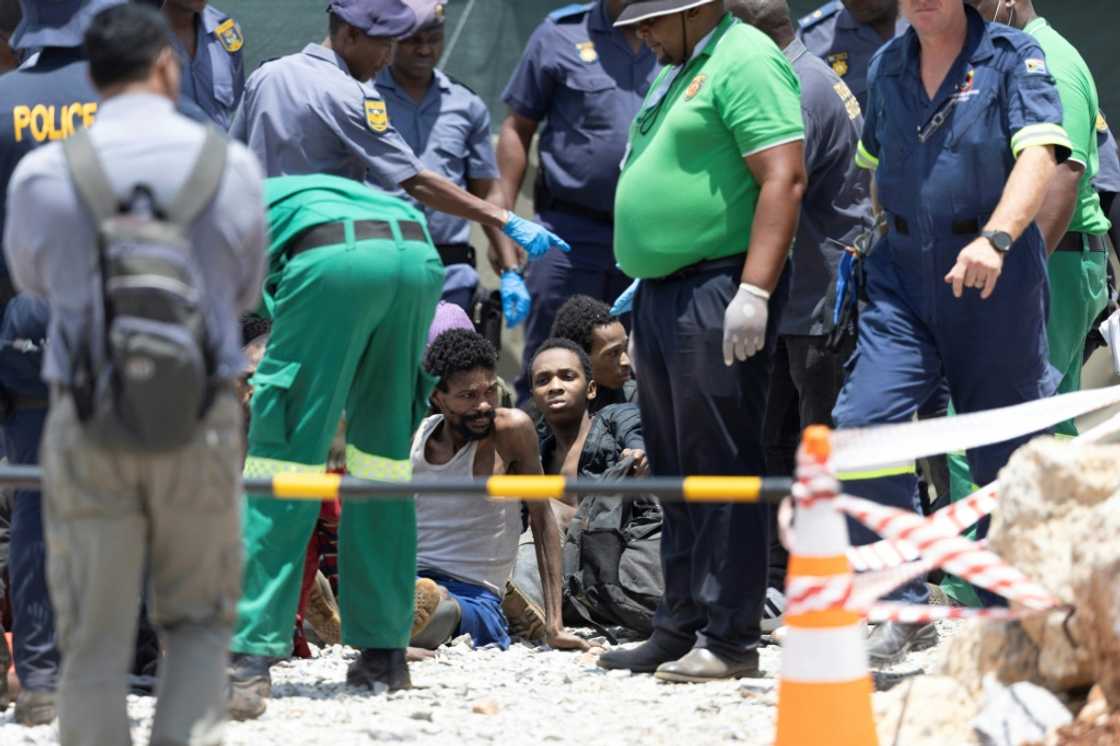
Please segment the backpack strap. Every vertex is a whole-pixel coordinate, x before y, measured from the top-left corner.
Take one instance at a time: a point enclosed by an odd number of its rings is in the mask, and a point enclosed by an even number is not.
[[[182,228],[186,228],[203,210],[213,199],[220,185],[227,161],[227,144],[225,138],[213,127],[207,127],[202,147],[193,169],[176,196],[166,210],[169,220]]]
[[[63,150],[70,173],[81,199],[93,215],[98,225],[118,212],[119,205],[111,184],[105,172],[88,131],[84,129],[78,129],[72,136],[63,141]]]

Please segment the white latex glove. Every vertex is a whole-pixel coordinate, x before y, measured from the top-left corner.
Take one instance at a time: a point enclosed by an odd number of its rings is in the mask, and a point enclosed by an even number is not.
[[[723,353],[725,365],[729,367],[737,360],[744,361],[764,348],[768,316],[769,292],[747,283],[741,283],[738,292],[729,304],[725,312],[723,335]]]
[[[1114,371],[1120,375],[1120,310],[1117,310],[1099,326],[1099,330],[1111,350]]]

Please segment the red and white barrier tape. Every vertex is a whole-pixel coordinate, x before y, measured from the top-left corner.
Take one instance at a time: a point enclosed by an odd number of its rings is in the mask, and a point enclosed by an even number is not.
[[[902,623],[927,623],[942,620],[979,619],[994,620],[1009,620],[1022,618],[1037,613],[1035,610],[999,608],[976,608],[941,606],[930,606],[910,605],[885,602],[873,605],[868,612],[868,621],[875,623],[891,621]]]

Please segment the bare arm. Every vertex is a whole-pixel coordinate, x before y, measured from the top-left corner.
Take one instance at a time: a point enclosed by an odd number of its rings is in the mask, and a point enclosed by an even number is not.
[[[806,185],[803,144],[800,140],[773,147],[745,157],[746,166],[760,185],[760,192],[754,215],[747,257],[741,280],[768,292],[774,290],[787,257],[797,226],[801,201]]]
[[[1060,240],[1067,231],[1077,206],[1078,186],[1085,169],[1083,165],[1070,159],[1056,167],[1043,201],[1035,220],[1044,237],[1048,254],[1052,253],[1057,247]]]
[[[401,187],[411,196],[419,202],[430,208],[476,222],[486,228],[492,228],[500,231],[509,218],[507,211],[504,207],[490,203],[459,187],[450,181],[432,171],[426,169],[401,183]]]
[[[492,226],[482,225],[483,230],[489,242],[488,258],[495,273],[500,275],[502,271],[520,266],[520,258],[517,246],[498,228]],[[505,200],[502,190],[500,181],[495,179],[469,179],[467,184],[468,190],[471,194],[492,204],[501,207],[505,207]]]
[[[523,182],[528,165],[531,142],[538,128],[538,122],[510,111],[500,128],[497,150],[497,157],[502,191],[506,199],[505,206],[511,210],[515,204]]]

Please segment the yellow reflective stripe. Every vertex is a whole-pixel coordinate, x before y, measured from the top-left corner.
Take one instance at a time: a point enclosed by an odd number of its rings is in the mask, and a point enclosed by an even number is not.
[[[857,151],[855,158],[855,162],[858,167],[869,170],[874,170],[878,168],[879,163],[879,159],[868,151],[861,140],[858,144]]]
[[[380,481],[409,482],[413,474],[410,460],[396,460],[364,452],[352,445],[346,445],[346,464],[348,473],[359,478]]]
[[[1052,145],[1072,150],[1072,144],[1065,130],[1059,124],[1046,123],[1025,126],[1016,133],[1011,140],[1011,148],[1014,156],[1018,157],[1022,151],[1028,147],[1048,145]]]
[[[682,480],[682,493],[687,501],[694,502],[717,501],[753,502],[758,499],[761,488],[761,477],[741,477],[714,476],[710,477],[687,477]]]
[[[1058,440],[1069,441],[1074,440],[1077,436],[1064,433],[1053,433],[1052,437]]]
[[[490,497],[494,498],[519,499],[538,499],[559,498],[563,496],[565,491],[566,480],[564,476],[542,475],[497,475],[486,480],[487,491]]]
[[[916,473],[916,462],[910,462],[905,464],[897,464],[874,469],[858,471],[844,472],[837,473],[837,478],[843,481],[865,480],[913,474]]]
[[[313,473],[322,473],[326,471],[326,464],[306,464],[254,456],[247,456],[242,475],[247,478],[267,478],[280,473],[290,472]]]
[[[272,480],[274,497],[285,499],[301,499],[316,500],[337,498],[342,477],[337,474],[285,473],[275,475]]]

